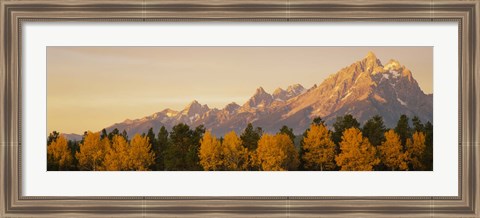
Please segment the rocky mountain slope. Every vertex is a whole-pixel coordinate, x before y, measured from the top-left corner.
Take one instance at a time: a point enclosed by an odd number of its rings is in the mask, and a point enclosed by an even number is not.
[[[179,123],[185,123],[192,127],[203,125],[217,136],[221,136],[232,130],[240,133],[248,123],[261,127],[267,132],[277,132],[282,125],[286,125],[294,129],[295,134],[301,134],[308,126],[313,118],[318,116],[325,120],[328,125],[334,123],[337,116],[342,116],[348,113],[353,115],[362,123],[377,114],[382,116],[387,127],[394,127],[401,114],[406,114],[411,117],[416,115],[424,122],[433,120],[433,94],[428,95],[423,92],[409,69],[394,59],[383,65],[373,52],[369,52],[366,57],[350,65],[331,75],[321,83],[306,90],[301,84],[294,84],[285,89],[277,88],[271,95],[260,86],[251,98],[242,105],[231,103],[221,109],[211,108],[194,100],[181,111],[166,109],[146,117],[133,120],[126,120],[107,127],[107,132],[116,128],[121,131],[126,130],[129,136],[147,131],[151,126],[157,133],[162,125],[169,129]]]

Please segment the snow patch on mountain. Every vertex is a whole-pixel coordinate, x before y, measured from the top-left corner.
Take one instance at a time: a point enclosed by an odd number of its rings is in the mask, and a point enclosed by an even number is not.
[[[407,106],[407,103],[403,101],[399,98],[397,98],[397,101],[401,104],[405,106]]]

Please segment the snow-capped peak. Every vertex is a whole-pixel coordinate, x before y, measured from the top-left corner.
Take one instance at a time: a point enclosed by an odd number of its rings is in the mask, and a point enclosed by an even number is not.
[[[369,51],[365,57],[365,59],[369,59],[376,60],[377,58],[375,54],[371,51]]]
[[[380,61],[372,51],[368,52],[364,59],[361,61],[363,65],[365,70],[369,72],[376,72],[374,71],[377,67],[382,66],[382,65]]]
[[[209,109],[210,108],[206,105],[202,105],[195,100],[190,103],[190,104],[186,106],[184,110],[182,110],[182,114],[186,115],[201,114],[202,114],[208,111]]]
[[[300,94],[304,92],[305,90],[305,89],[302,85],[298,84],[294,84],[294,85],[289,86],[286,91],[290,94],[295,96]]]
[[[178,113],[178,111],[173,110],[169,108],[166,109],[160,112],[161,113],[167,116],[168,117],[173,117],[177,115]]]
[[[278,96],[285,92],[286,92],[286,91],[279,87],[276,89],[275,89],[272,95],[274,96]]]
[[[396,60],[392,59],[384,66],[384,70],[390,71],[393,70],[398,71],[402,68],[401,64]]]
[[[294,84],[289,86],[288,86],[286,90],[279,88],[278,88],[274,91],[272,95],[275,100],[280,101],[285,101],[289,99],[297,96],[304,93],[306,91],[304,87],[302,85],[298,84]]]
[[[249,108],[261,107],[265,107],[269,105],[273,100],[273,96],[266,92],[265,91],[262,87],[258,87],[254,95],[244,104],[244,107]]]

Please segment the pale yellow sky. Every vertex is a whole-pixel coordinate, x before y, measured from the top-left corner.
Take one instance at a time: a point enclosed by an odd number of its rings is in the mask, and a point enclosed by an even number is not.
[[[65,133],[81,133],[86,130],[97,131],[114,123],[143,117],[168,108],[180,110],[194,99],[210,107],[223,108],[227,103],[235,102],[241,105],[252,96],[257,87],[261,86],[271,94],[276,87],[285,88],[291,84],[300,83],[306,88],[320,83],[328,76],[364,57],[368,51],[373,51],[383,64],[394,58],[411,70],[413,75],[425,93],[432,93],[433,73],[433,47],[47,47],[47,132],[55,130]]]

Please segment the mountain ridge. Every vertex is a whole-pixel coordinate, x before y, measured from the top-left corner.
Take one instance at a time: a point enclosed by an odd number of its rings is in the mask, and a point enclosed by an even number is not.
[[[179,111],[167,109],[139,119],[129,120],[106,127],[108,132],[116,128],[121,131],[126,130],[130,138],[133,134],[147,132],[151,126],[157,133],[162,125],[170,129],[178,123],[185,123],[193,127],[203,125],[219,137],[232,130],[241,133],[248,123],[261,127],[267,132],[277,132],[281,126],[286,125],[292,128],[296,134],[302,133],[315,117],[320,117],[329,125],[333,124],[336,117],[351,114],[361,123],[377,114],[382,116],[387,127],[393,127],[401,114],[405,114],[409,116],[417,116],[423,121],[433,121],[433,94],[426,94],[422,91],[410,70],[395,59],[389,60],[384,66],[373,52],[369,52],[364,58],[353,63],[328,76],[324,81],[306,90],[301,84],[292,84],[285,89],[277,88],[270,94],[264,90],[260,85],[251,98],[241,105],[233,102],[220,109],[209,107],[194,100],[183,109]]]

